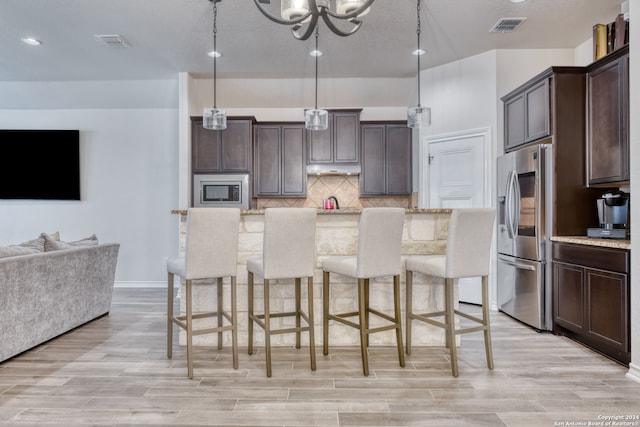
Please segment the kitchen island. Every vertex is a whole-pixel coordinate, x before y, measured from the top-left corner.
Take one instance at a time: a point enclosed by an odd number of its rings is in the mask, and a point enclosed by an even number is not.
[[[322,341],[322,261],[330,255],[356,255],[359,222],[362,209],[318,210],[316,237],[316,268],[314,276],[314,308],[317,344]],[[418,254],[444,254],[451,209],[407,209],[404,227],[402,249],[403,256]],[[247,345],[247,280],[246,259],[262,255],[264,220],[264,210],[241,210],[237,280],[239,331],[239,346]],[[431,311],[444,310],[444,298],[442,281],[435,278],[417,275],[414,281],[414,307],[418,310]],[[357,299],[357,287],[354,280],[340,275],[332,275],[332,310],[344,312],[355,306]],[[392,276],[371,280],[371,305],[389,313],[393,313]],[[273,309],[291,311],[294,303],[293,280],[278,280],[273,288],[271,299]],[[194,311],[212,310],[216,305],[215,287],[211,286],[205,281],[194,281]],[[413,340],[414,345],[444,345],[444,335],[441,329],[417,322],[414,327]],[[330,340],[333,345],[359,345],[358,332],[351,328],[336,325],[330,328]],[[391,331],[371,336],[371,345],[395,345],[395,334]],[[183,253],[187,210],[172,210],[171,214],[180,215],[180,252]],[[272,345],[288,346],[294,344],[294,334],[272,336]],[[194,345],[214,345],[217,338],[216,334],[194,336]],[[261,295],[263,286],[257,285],[256,290],[256,307],[262,307]],[[263,334],[255,334],[257,346],[263,345]],[[230,334],[224,334],[225,346],[230,338]],[[184,344],[183,331],[179,343]],[[225,279],[225,285],[229,286],[229,279]],[[185,310],[181,300],[181,312]],[[294,319],[279,319],[284,322]],[[226,289],[224,295],[231,294]],[[404,283],[404,270],[401,279]]]

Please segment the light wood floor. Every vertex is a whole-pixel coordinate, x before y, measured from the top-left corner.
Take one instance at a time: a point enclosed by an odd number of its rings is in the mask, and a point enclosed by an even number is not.
[[[175,347],[173,360],[166,360],[165,341],[165,291],[161,289],[116,289],[110,314],[0,365],[0,426],[39,426],[43,425],[86,426],[126,425],[312,426],[559,426],[578,421],[597,422],[607,415],[640,416],[640,384],[625,378],[625,368],[565,338],[535,331],[500,313],[492,313],[495,371],[486,370],[481,333],[464,335],[459,353],[460,373],[458,378],[451,377],[446,348],[415,347],[404,368],[399,368],[394,348],[370,347],[370,378],[362,377],[359,349],[331,347],[329,358],[322,355],[320,341],[318,348],[318,370],[311,373],[307,349],[280,348],[274,352],[273,378],[265,378],[263,352],[249,357],[241,347],[239,371],[231,369],[230,349],[197,348],[194,380],[186,378],[185,349]]]

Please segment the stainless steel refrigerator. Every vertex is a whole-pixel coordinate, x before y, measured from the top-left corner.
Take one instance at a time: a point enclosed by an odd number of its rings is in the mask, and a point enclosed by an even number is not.
[[[550,139],[535,145],[519,149],[505,154],[497,159],[497,263],[497,297],[499,309],[505,313],[539,330],[552,330],[552,320],[551,243],[549,239],[553,223],[553,149]]]

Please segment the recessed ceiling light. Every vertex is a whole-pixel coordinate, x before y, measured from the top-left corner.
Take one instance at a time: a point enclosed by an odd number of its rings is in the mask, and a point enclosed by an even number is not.
[[[510,0],[511,3],[516,3],[514,4],[523,3],[527,1],[528,0]]]
[[[309,53],[309,55],[314,57],[318,57],[323,55],[323,52],[319,50],[314,50]]]
[[[412,55],[416,56],[420,56],[426,54],[426,51],[422,49],[417,49],[413,51],[412,50]]]
[[[207,53],[207,55],[213,58],[218,58],[223,56],[222,53],[215,51],[211,51]]]
[[[33,46],[39,46],[43,44],[42,41],[39,40],[31,37],[25,37],[21,39],[24,43]]]

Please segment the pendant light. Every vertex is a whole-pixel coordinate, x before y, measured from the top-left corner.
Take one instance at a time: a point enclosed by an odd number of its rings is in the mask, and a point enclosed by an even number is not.
[[[318,47],[319,30],[317,24],[315,30],[315,49],[312,53],[315,57],[315,109],[305,110],[305,128],[311,130],[326,130],[328,127],[328,110],[318,109],[318,105],[317,101],[318,97],[318,57],[323,54]]]
[[[222,56],[217,50],[217,3],[222,0],[210,0],[213,4],[213,28],[214,50],[209,55],[213,57],[214,61],[214,74],[213,78],[214,92],[213,90],[214,98],[214,104],[213,108],[205,108],[203,111],[203,126],[205,129],[216,130],[222,130],[227,128],[227,119],[225,111],[217,108],[216,100],[217,84],[217,57]]]
[[[407,125],[411,128],[419,128],[423,126],[429,126],[431,123],[431,109],[427,107],[422,107],[420,101],[421,92],[420,77],[421,72],[420,67],[420,56],[425,53],[420,47],[421,25],[420,15],[421,9],[421,0],[417,0],[417,49],[415,53],[417,57],[417,88],[418,100],[417,107],[409,107],[407,113]]]

